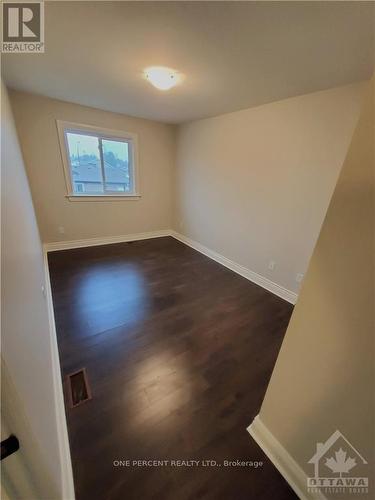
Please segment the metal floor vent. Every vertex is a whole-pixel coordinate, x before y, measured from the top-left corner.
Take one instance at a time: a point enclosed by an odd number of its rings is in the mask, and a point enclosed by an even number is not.
[[[87,377],[86,368],[81,369],[72,373],[67,376],[68,394],[70,407],[73,408],[78,406],[91,399],[91,393]]]

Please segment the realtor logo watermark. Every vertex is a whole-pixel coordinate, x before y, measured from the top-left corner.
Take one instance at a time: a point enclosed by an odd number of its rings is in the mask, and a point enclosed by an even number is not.
[[[2,30],[2,52],[9,53],[44,53],[44,2],[25,2],[21,3],[11,2],[2,2],[3,23]]]
[[[320,492],[331,495],[338,494],[368,494],[367,462],[359,452],[345,437],[340,431],[336,430],[325,443],[317,443],[317,448],[315,453],[308,463],[314,465],[314,477],[307,477],[307,487],[309,492],[314,493]]]

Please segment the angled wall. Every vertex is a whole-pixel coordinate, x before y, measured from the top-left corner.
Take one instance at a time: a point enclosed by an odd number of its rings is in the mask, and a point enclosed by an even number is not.
[[[312,470],[308,462],[316,450],[316,443],[323,442],[338,428],[369,462],[367,473],[374,479],[374,312],[374,233],[375,229],[374,184],[375,169],[374,162],[374,78],[368,86],[366,100],[316,245],[301,292],[282,346],[260,413],[260,420],[304,471],[311,476]],[[373,498],[373,488],[369,495],[360,498]],[[353,498],[350,493],[339,498]]]

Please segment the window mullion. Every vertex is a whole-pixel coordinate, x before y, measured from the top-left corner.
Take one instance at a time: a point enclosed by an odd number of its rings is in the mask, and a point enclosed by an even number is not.
[[[104,159],[102,143],[102,138],[100,137],[98,137],[99,144],[99,148],[100,160],[101,168],[103,183],[103,190],[104,192],[107,191],[106,186],[106,181],[104,163]]]

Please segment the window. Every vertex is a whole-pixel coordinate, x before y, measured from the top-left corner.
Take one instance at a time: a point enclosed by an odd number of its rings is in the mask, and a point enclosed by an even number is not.
[[[117,131],[103,130],[93,127],[57,121],[68,194],[69,198],[79,197],[83,198],[102,197],[138,197],[137,189],[136,160],[136,135]]]

